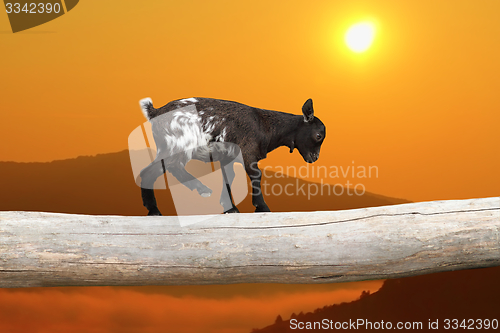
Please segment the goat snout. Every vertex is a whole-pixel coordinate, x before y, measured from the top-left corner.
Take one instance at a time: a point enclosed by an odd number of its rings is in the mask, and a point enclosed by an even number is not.
[[[313,163],[318,160],[319,156],[319,152],[315,152],[317,153],[309,153],[307,158],[304,160],[308,163]]]

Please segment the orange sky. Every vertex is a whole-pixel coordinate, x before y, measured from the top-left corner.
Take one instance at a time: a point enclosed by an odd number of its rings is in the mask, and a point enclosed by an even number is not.
[[[201,96],[235,100],[254,106],[297,113],[306,98],[313,97],[317,114],[327,126],[328,134],[318,165],[348,166],[352,164],[379,167],[379,178],[362,180],[368,191],[418,201],[427,200],[497,196],[500,188],[499,119],[500,53],[498,16],[500,3],[494,0],[481,2],[431,1],[290,1],[286,3],[263,1],[107,1],[85,0],[69,13],[49,23],[18,34],[9,33],[7,16],[0,20],[2,47],[1,111],[0,138],[4,143],[0,152],[0,160],[42,161],[117,151],[127,149],[127,135],[144,120],[138,106],[138,99],[151,96],[157,107],[180,97]],[[344,46],[343,35],[350,24],[369,18],[377,23],[378,30],[373,48],[363,54],[353,54]],[[289,155],[286,149],[278,149],[264,164],[268,165],[285,164],[306,165],[298,154]]]
[[[373,293],[381,287],[381,281],[316,285],[272,285],[268,284],[213,286],[128,287],[124,288],[102,287],[80,288],[46,288],[0,289],[0,332],[22,332],[55,333],[80,332],[85,333],[132,332],[151,333],[155,332],[210,333],[249,333],[252,328],[261,328],[273,323],[279,313],[286,321],[292,313],[309,312],[319,307],[358,299],[362,290],[369,290]]]

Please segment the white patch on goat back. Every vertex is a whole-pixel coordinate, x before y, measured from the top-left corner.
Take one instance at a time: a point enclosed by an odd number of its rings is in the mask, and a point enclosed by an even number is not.
[[[167,159],[177,154],[185,154],[186,162],[193,158],[193,154],[198,156],[197,150],[204,156],[203,152],[207,149],[207,145],[211,141],[213,137],[210,132],[204,131],[207,120],[199,115],[194,104],[190,104],[180,108],[173,110],[153,119],[152,124],[153,133],[157,148],[157,155],[156,160],[163,159]]]
[[[196,103],[199,101],[195,98],[188,98],[184,99],[178,101],[183,104],[192,103]]]
[[[223,142],[225,141],[226,131],[226,127],[224,127],[224,128],[218,136],[216,136],[215,141],[219,142]]]
[[[213,123],[207,123],[205,127],[203,132],[208,135],[211,135],[215,127],[215,124]]]
[[[194,112],[174,111],[170,124],[170,129],[175,130],[178,134],[174,137],[171,133],[167,133],[165,138],[169,145],[169,153],[172,154],[183,151],[187,155],[188,160],[192,158],[193,152],[201,146],[206,146],[211,137],[204,132],[201,125],[199,115]]]
[[[218,123],[217,118],[216,116],[209,116],[209,117],[204,119],[202,125],[203,130],[204,134],[209,135],[212,137],[212,133]]]

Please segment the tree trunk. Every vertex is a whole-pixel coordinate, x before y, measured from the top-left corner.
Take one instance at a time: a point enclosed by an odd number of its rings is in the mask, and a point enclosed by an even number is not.
[[[326,283],[393,278],[460,269],[477,268],[500,265],[500,197],[481,199],[427,202],[341,211],[237,214],[190,217],[180,220],[176,217],[142,217],[78,215],[32,212],[0,212],[0,287],[131,285],[186,285],[244,283]],[[206,220],[192,224],[202,218]]]

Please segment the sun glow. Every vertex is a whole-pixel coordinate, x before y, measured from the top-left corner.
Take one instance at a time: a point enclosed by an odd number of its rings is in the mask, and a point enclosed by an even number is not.
[[[345,35],[345,41],[350,50],[357,53],[361,53],[369,49],[373,42],[375,35],[375,28],[373,24],[368,22],[361,22],[353,25],[348,29]]]

